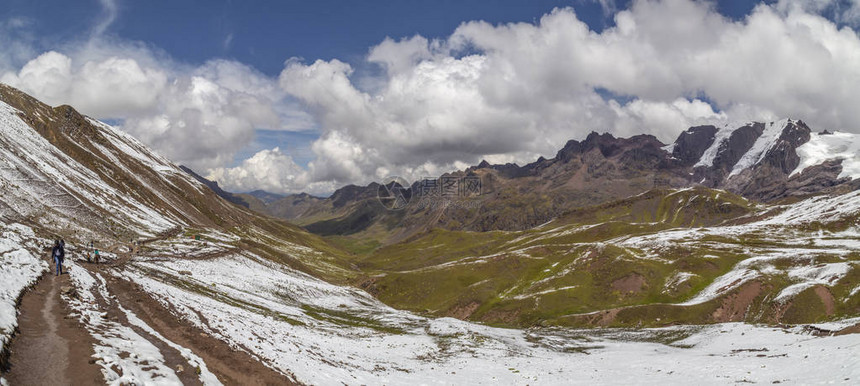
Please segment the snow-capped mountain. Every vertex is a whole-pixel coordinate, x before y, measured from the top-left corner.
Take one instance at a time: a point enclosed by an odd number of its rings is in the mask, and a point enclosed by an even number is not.
[[[857,181],[860,177],[860,152],[860,136],[848,133],[814,133],[803,121],[785,119],[780,121],[767,123],[753,122],[740,125],[704,126],[693,127],[683,132],[673,144],[667,148],[675,159],[685,166],[691,165],[691,183],[726,189],[753,199],[767,201],[792,196],[799,196],[830,191],[837,186],[850,182],[852,187],[858,186]]]

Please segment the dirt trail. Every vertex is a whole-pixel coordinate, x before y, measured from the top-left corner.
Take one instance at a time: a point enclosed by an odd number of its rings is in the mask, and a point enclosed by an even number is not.
[[[289,379],[264,365],[248,353],[232,348],[226,343],[211,336],[175,316],[159,302],[148,295],[135,284],[121,279],[108,280],[108,288],[124,306],[133,312],[148,325],[173,342],[190,349],[204,360],[210,370],[226,385],[289,385],[296,384]]]
[[[115,270],[122,270],[138,252],[139,245],[117,244],[107,247],[106,251],[116,253],[118,259],[109,263],[89,264],[79,258],[74,269],[84,269],[95,275],[103,276],[114,301],[105,300],[97,291],[93,293],[99,308],[108,319],[129,327],[157,347],[164,357],[167,367],[186,370],[176,372],[183,384],[200,384],[193,367],[176,349],[138,327],[130,325],[117,303],[130,310],[164,337],[192,351],[205,361],[209,369],[224,383],[250,385],[293,384],[290,379],[269,368],[248,353],[232,348],[226,343],[208,335],[177,317],[157,301],[131,283],[114,277]],[[73,288],[67,273],[58,277],[52,272],[43,276],[34,287],[23,296],[20,308],[19,332],[10,344],[10,370],[3,376],[13,385],[78,385],[105,384],[105,378],[93,357],[95,340],[77,318],[72,317],[61,292]],[[212,259],[236,252],[232,249],[208,254],[198,259]],[[172,230],[152,239],[143,241],[140,245],[170,237],[177,232]],[[121,247],[128,247],[128,252],[118,252]]]
[[[10,372],[4,375],[11,385],[77,385],[104,384],[104,378],[98,366],[90,362],[93,354],[93,339],[74,318],[66,317],[69,313],[60,297],[60,288],[70,285],[68,275],[55,276],[51,273],[43,276],[35,286],[22,297],[19,320],[19,332],[11,342],[10,353]]]

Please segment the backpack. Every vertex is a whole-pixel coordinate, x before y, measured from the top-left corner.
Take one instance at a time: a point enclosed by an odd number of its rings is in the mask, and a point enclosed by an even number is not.
[[[64,258],[64,252],[62,247],[55,247],[53,251],[53,258],[58,261],[63,262]]]

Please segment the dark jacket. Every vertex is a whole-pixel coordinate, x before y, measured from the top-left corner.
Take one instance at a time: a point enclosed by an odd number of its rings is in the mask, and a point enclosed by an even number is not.
[[[63,262],[64,260],[64,248],[61,246],[55,246],[52,251],[52,258],[56,261]]]

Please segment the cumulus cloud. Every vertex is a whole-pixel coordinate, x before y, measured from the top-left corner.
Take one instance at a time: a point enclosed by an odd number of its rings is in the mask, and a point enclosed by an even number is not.
[[[122,119],[121,127],[172,159],[200,170],[221,166],[232,161],[233,155],[253,139],[254,130],[258,128],[278,128],[280,120],[276,104],[283,95],[274,82],[250,67],[234,62],[219,60],[209,62],[198,68],[187,69],[169,66],[152,65],[157,60],[140,60],[127,56],[100,57],[91,52],[66,54],[50,51],[30,60],[17,72],[7,72],[0,77],[1,81],[37,96],[50,105],[71,104],[86,114],[102,119]]]
[[[40,97],[48,104],[72,103],[93,116],[113,118],[154,109],[158,97],[167,85],[167,74],[159,69],[143,68],[134,60],[116,57],[111,57],[101,61],[89,61],[73,69],[71,57],[51,50],[30,61],[17,73],[6,73],[0,79],[5,83],[19,87]]]
[[[274,78],[265,75],[250,66],[231,60],[214,59],[196,67],[177,61],[157,48],[142,42],[125,40],[107,33],[119,15],[120,8],[115,0],[100,0],[101,8],[100,17],[84,37],[77,37],[58,45],[52,50],[39,54],[36,48],[40,45],[29,30],[32,24],[28,19],[13,18],[0,22],[0,43],[11,43],[0,46],[0,81],[21,89],[52,105],[69,104],[94,118],[118,121],[122,128],[175,161],[202,171],[232,163],[234,154],[252,141],[255,129],[305,130],[313,126],[312,119],[289,100]]]
[[[260,189],[277,193],[299,189],[303,189],[308,182],[303,174],[304,170],[294,162],[290,156],[283,153],[277,147],[270,150],[264,150],[245,160],[239,166],[231,168],[216,168],[211,170],[209,177],[215,180],[224,182],[223,188],[235,191],[249,191]]]
[[[210,171],[210,177],[235,190],[267,189],[279,192],[307,191],[320,193],[347,183],[364,184],[393,174],[415,179],[465,167],[480,161],[528,163],[539,156],[552,156],[567,139],[582,139],[592,130],[624,136],[648,132],[667,142],[690,125],[788,117],[804,119],[815,128],[860,131],[860,43],[851,25],[857,2],[818,0],[782,0],[771,5],[761,4],[740,21],[719,15],[712,3],[687,0],[636,0],[627,10],[611,11],[615,24],[599,33],[589,29],[570,8],[554,9],[534,23],[492,24],[480,21],[465,22],[441,40],[417,36],[385,40],[370,48],[362,66],[378,66],[382,70],[374,77],[356,77],[353,65],[339,60],[289,60],[276,80],[234,61],[212,61],[196,68],[173,62],[153,48],[127,42],[91,44],[75,52],[50,52],[34,58],[19,69],[5,74],[2,79],[50,101],[70,102],[99,117],[123,116],[124,128],[172,158]],[[234,152],[249,141],[256,127],[303,128],[318,127],[321,136],[309,146],[315,157],[303,168],[278,149],[265,150],[233,168],[225,167]],[[616,3],[604,1],[609,10]]]

